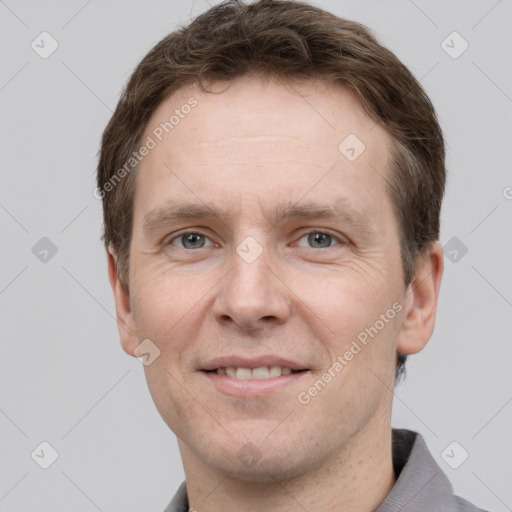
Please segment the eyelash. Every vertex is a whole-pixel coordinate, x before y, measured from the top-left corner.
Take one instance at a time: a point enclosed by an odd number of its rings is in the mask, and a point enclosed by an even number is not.
[[[310,249],[329,249],[335,247],[339,245],[343,246],[348,244],[348,241],[326,231],[314,229],[307,232],[302,235],[299,239],[300,240],[307,236],[311,234],[322,234],[330,237],[339,244],[335,245],[330,245],[329,247],[321,248],[307,247]],[[209,239],[207,235],[198,231],[189,230],[189,231],[182,232],[167,241],[164,245],[173,245],[172,242],[176,240],[179,240],[188,235],[194,234],[195,235],[199,235]],[[176,247],[185,250],[190,251],[199,250],[197,249],[188,249],[184,247]],[[201,247],[198,249],[202,249],[206,247]]]

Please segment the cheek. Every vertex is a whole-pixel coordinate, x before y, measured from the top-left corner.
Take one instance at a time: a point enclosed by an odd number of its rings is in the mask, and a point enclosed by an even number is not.
[[[330,335],[335,334],[343,339],[357,335],[360,330],[375,322],[399,297],[399,291],[395,285],[396,280],[386,268],[384,264],[376,258],[365,260],[353,260],[326,272],[311,274],[299,271],[289,277],[298,300],[297,305],[303,302],[305,312],[307,307],[316,314],[318,321],[322,320],[330,330]]]
[[[372,397],[386,390],[379,378],[388,385],[394,372],[397,335],[401,324],[400,312],[403,308],[399,288],[394,284],[398,280],[387,278],[385,269],[380,265],[356,262],[339,269],[327,278],[314,279],[310,276],[296,281],[300,286],[297,290],[297,295],[305,305],[298,314],[304,318],[308,315],[308,323],[317,327],[316,334],[321,341],[326,352],[324,361],[326,371],[329,367],[336,376],[330,389],[337,390],[338,396],[333,396],[333,400],[339,401],[341,397],[353,406],[352,398],[372,401]],[[332,366],[337,360],[344,367],[337,371]]]
[[[193,394],[186,392],[189,387],[188,383],[182,380],[182,376],[177,367],[171,367],[163,361],[163,357],[159,357],[152,365],[145,367],[145,375],[148,387],[154,403],[162,418],[172,431],[180,438],[187,438],[191,424],[192,425],[205,422],[204,415],[204,410],[200,407],[200,402],[193,398]]]
[[[388,324],[380,316],[368,315],[355,309],[347,310],[338,323],[337,336],[328,338],[329,365],[318,378],[329,381],[316,405],[320,408],[328,406],[334,418],[334,424],[350,429],[356,424],[363,424],[376,414],[376,410],[392,396],[396,351],[396,333],[399,320],[396,316],[391,320],[392,313],[387,316]],[[394,311],[391,307],[383,313]]]
[[[139,264],[140,272],[134,275],[134,282],[133,307],[137,323],[147,334],[152,333],[161,336],[181,327],[186,321],[188,315],[193,315],[195,306],[200,307],[201,301],[207,297],[208,291],[212,289],[215,282],[204,273],[185,274],[174,268],[165,268],[160,264]]]
[[[149,339],[157,345],[161,353],[152,364],[144,367],[145,375],[150,393],[157,408],[163,419],[178,436],[186,436],[186,425],[200,420],[201,413],[190,394],[185,391],[189,389],[191,374],[187,371],[191,366],[197,338],[197,330],[201,323],[197,316],[202,309],[202,299],[209,288],[199,285],[196,279],[187,280],[190,286],[186,286],[181,278],[166,276],[148,277],[139,276],[136,291],[133,296],[133,311],[140,339]]]

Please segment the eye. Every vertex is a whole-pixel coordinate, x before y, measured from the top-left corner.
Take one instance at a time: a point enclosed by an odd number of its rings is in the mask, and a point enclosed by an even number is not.
[[[210,240],[206,236],[200,233],[191,231],[189,232],[183,233],[172,239],[169,242],[171,245],[186,249],[199,249],[205,247],[206,240]],[[177,245],[178,242],[181,245]]]
[[[184,249],[191,250],[212,246],[213,244],[207,236],[201,233],[193,231],[189,231],[174,237],[168,243],[173,246]],[[302,236],[299,240],[307,239],[307,243],[310,248],[320,249],[327,248],[338,245],[346,245],[345,241],[331,234],[321,231],[312,231]]]
[[[313,231],[302,236],[300,240],[307,238],[307,242],[311,248],[328,248],[334,245],[343,245],[347,242],[344,242],[337,237],[321,231]]]

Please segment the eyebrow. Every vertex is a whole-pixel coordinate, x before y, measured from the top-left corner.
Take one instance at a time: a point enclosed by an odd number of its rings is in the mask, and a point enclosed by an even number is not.
[[[352,226],[369,234],[378,233],[376,228],[369,212],[363,209],[356,209],[347,198],[339,198],[328,204],[320,204],[312,202],[297,204],[290,201],[277,205],[264,217],[273,227],[279,223],[285,221],[301,220],[330,219]],[[231,222],[239,216],[237,214],[228,212],[215,204],[204,202],[200,203],[191,203],[178,200],[173,200],[158,208],[152,210],[145,214],[142,223],[143,231],[149,231],[187,219],[213,219],[225,222]]]

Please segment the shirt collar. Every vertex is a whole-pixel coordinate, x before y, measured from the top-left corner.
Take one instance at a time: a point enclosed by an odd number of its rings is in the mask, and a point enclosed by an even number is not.
[[[411,512],[429,510],[435,510],[435,504],[447,506],[451,501],[453,494],[452,486],[431,455],[421,435],[405,429],[393,429],[393,463],[397,480],[391,491],[375,512],[395,512],[399,510],[406,510]]]

